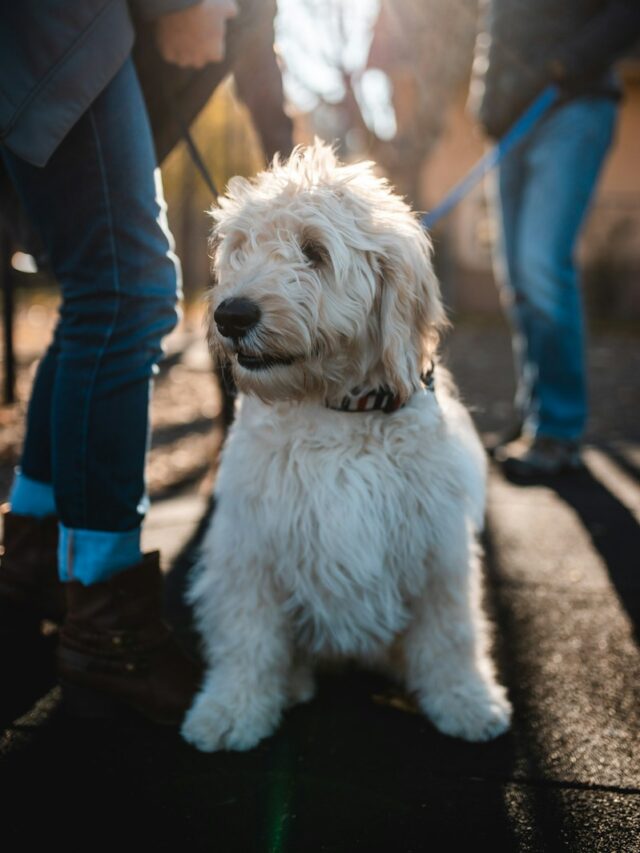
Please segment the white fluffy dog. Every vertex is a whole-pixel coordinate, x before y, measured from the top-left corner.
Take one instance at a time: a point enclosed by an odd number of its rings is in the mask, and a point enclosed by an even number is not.
[[[185,738],[201,750],[248,749],[275,731],[284,708],[313,696],[313,663],[322,658],[353,658],[395,674],[413,692],[422,710],[441,732],[474,741],[491,739],[509,728],[510,706],[489,658],[487,625],[481,608],[480,557],[476,537],[484,521],[485,457],[467,411],[457,399],[445,371],[431,367],[444,317],[426,235],[404,202],[373,174],[370,164],[340,165],[331,149],[317,142],[250,181],[235,177],[213,215],[215,288],[211,291],[210,345],[231,360],[237,385],[244,394],[237,419],[224,450],[216,488],[217,503],[190,593],[206,648],[209,671],[181,729]]]

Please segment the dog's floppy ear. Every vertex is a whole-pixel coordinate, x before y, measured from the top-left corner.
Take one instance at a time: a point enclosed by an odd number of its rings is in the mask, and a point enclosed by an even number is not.
[[[439,285],[432,266],[430,241],[420,224],[413,217],[410,222],[403,223],[403,229],[391,236],[384,251],[378,255],[380,286],[380,328],[382,364],[390,385],[404,401],[420,386],[419,377],[435,354],[441,330],[447,325],[441,300]]]

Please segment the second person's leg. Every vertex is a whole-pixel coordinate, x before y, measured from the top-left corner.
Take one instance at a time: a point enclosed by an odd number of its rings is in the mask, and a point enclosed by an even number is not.
[[[526,144],[526,186],[521,202],[517,226],[515,270],[517,307],[526,341],[526,362],[532,376],[531,425],[535,435],[562,441],[578,441],[583,434],[587,413],[584,322],[579,280],[574,260],[576,241],[612,136],[616,109],[614,102],[595,98],[576,100],[558,110],[540,125]]]

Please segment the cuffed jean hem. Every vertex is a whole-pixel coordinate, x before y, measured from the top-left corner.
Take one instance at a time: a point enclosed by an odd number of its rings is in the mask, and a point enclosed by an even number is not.
[[[50,483],[45,483],[34,480],[24,474],[20,469],[16,468],[14,481],[9,496],[12,513],[40,518],[56,514],[56,506],[53,488]]]
[[[124,532],[115,532],[73,529],[60,525],[58,552],[58,560],[60,579],[64,582],[75,581],[87,586],[108,580],[115,575],[139,563],[142,557],[140,547],[140,527]]]

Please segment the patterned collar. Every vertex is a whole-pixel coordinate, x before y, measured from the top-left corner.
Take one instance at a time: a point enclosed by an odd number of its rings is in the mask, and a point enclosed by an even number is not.
[[[325,403],[326,407],[339,411],[360,413],[380,410],[386,413],[392,413],[403,407],[405,403],[401,402],[399,396],[386,386],[381,387],[364,392],[358,387],[353,389],[349,394],[345,395],[338,405],[332,405]],[[433,362],[428,371],[420,377],[426,390],[434,392],[435,388],[434,372],[435,368]]]

